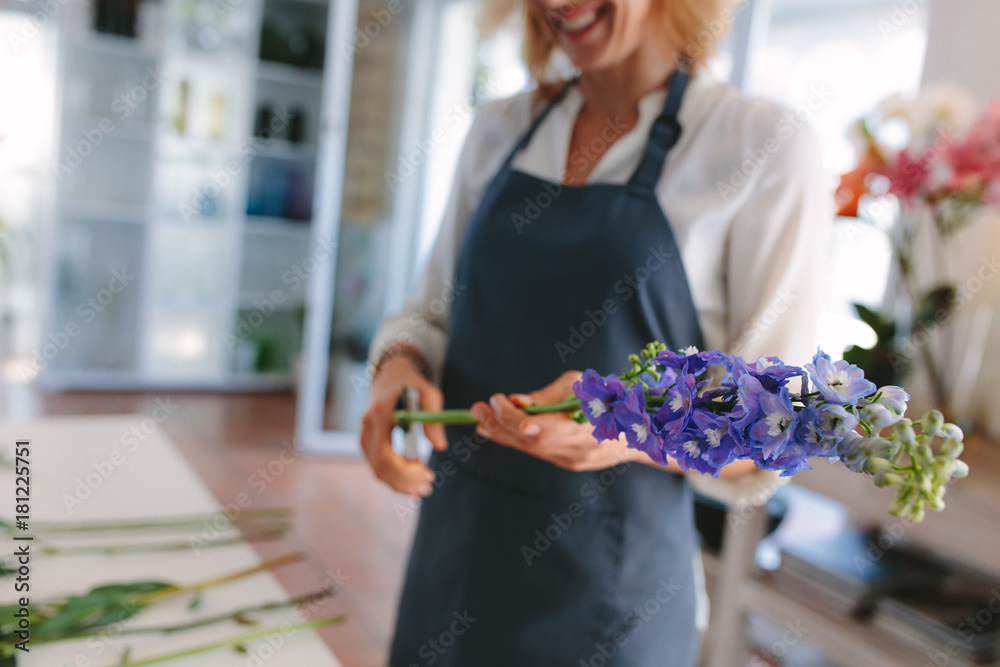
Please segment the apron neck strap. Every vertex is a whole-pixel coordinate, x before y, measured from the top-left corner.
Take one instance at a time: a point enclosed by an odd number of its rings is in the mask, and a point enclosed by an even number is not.
[[[553,108],[558,105],[565,96],[571,87],[577,83],[575,78],[564,86],[559,92],[543,109],[532,122],[527,130],[511,150],[507,156],[503,163],[503,167],[508,167],[518,153],[528,145],[535,132]]]
[[[662,111],[653,123],[648,141],[639,165],[629,181],[630,186],[654,192],[663,169],[667,155],[681,135],[681,127],[677,119],[678,114],[690,77],[686,70],[686,66],[683,62],[671,75],[667,97]]]

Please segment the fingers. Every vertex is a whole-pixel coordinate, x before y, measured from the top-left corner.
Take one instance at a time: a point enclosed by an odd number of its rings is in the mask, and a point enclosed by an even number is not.
[[[418,461],[404,459],[393,450],[391,442],[391,432],[393,427],[392,412],[380,406],[373,406],[362,419],[361,443],[364,454],[376,477],[398,492],[416,496],[429,496],[433,489],[434,473],[426,466]]]
[[[480,423],[476,432],[501,444],[514,447],[520,450],[535,453],[543,437],[553,443],[553,438],[569,434],[566,426],[578,426],[564,414],[551,414],[528,416],[506,396],[498,394],[491,397],[489,405],[482,402],[473,405],[473,411]]]
[[[416,387],[420,393],[421,410],[436,412],[443,409],[444,405],[443,395],[439,388],[431,382],[424,380]],[[431,443],[435,450],[442,451],[447,450],[447,442],[444,424],[424,424],[424,433]]]
[[[529,394],[515,394],[510,397],[512,402],[518,407],[534,404],[542,405],[556,403],[563,401],[572,393],[572,386],[583,374],[579,371],[567,371],[553,382],[545,387]]]
[[[525,443],[520,442],[521,438],[519,427],[521,422],[526,416],[524,412],[519,409],[503,394],[497,394],[492,396],[488,405],[482,402],[476,403],[471,410],[480,423],[477,429],[477,433],[496,442],[522,449]]]

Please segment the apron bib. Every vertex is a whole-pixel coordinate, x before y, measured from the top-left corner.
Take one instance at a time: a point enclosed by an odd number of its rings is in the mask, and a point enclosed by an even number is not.
[[[391,667],[423,666],[464,667],[693,666],[697,650],[693,557],[696,546],[690,488],[683,477],[634,462],[591,473],[571,472],[476,436],[472,427],[447,428],[449,450],[432,454],[430,464],[439,477],[434,494],[424,500],[406,575],[390,658]],[[679,69],[672,76],[664,109],[655,121],[638,168],[627,183],[566,186],[511,169],[512,158],[525,147],[558,98],[538,116],[507,157],[472,218],[459,255],[454,281],[466,289],[452,305],[449,338],[442,380],[446,408],[464,408],[495,393],[531,392],[553,382],[563,371],[593,368],[604,374],[622,372],[628,356],[656,339],[675,349],[691,345],[702,347],[702,337],[679,250],[655,192],[665,161],[682,130],[676,118],[689,76]]]

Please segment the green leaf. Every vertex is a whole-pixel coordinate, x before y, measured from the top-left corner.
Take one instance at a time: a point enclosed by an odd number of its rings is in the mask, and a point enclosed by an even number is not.
[[[854,307],[860,319],[867,325],[872,328],[879,340],[884,339],[890,339],[895,336],[896,326],[894,321],[890,318],[859,303],[854,303]]]
[[[944,285],[939,286],[925,294],[920,302],[918,311],[914,319],[914,329],[920,329],[930,327],[937,321],[946,317],[952,310],[957,292],[955,286]]]

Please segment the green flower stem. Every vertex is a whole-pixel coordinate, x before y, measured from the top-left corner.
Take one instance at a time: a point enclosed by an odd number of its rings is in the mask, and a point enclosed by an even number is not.
[[[394,413],[394,418],[397,424],[404,426],[410,423],[425,423],[466,424],[471,425],[479,423],[470,410],[445,410],[438,412],[414,411],[399,410]],[[531,405],[521,408],[527,413],[533,415],[565,412],[569,413],[580,409],[580,401],[574,396],[559,403],[540,405]]]
[[[51,522],[39,521],[31,523],[35,535],[61,533],[82,533],[112,531],[127,531],[173,529],[180,531],[189,530],[194,527],[201,527],[203,523],[224,515],[217,513],[206,513],[171,517],[153,518],[138,520],[133,519],[83,522]],[[285,522],[292,512],[292,508],[261,508],[244,510],[239,516],[232,520],[226,517],[227,521],[232,523],[235,528],[256,522]],[[12,521],[0,517],[0,531],[10,533],[17,532]]]
[[[265,629],[224,640],[167,654],[133,662],[120,662],[114,667],[144,667],[148,665],[159,664],[209,652],[222,648],[235,647],[257,639],[261,639],[277,633],[288,634],[303,630],[320,628],[343,622],[346,618],[342,615],[334,617],[317,619],[287,627],[281,627]]]
[[[43,546],[35,557],[47,557],[89,555],[104,555],[108,556],[135,553],[146,553],[184,551],[191,549],[191,544],[187,542],[164,542],[166,543],[100,545],[63,547]],[[249,542],[276,540],[286,535],[291,526],[287,525],[273,530],[246,533],[236,537],[216,539],[200,546],[200,548],[224,547]]]
[[[317,602],[333,595],[334,589],[328,588],[290,600],[271,602],[247,607],[181,624],[161,627],[136,627],[119,629],[118,634],[128,635],[155,634],[153,633],[172,634],[232,620],[238,622],[250,614],[283,609]],[[84,632],[75,632],[42,636],[34,640],[37,643],[46,643],[88,637],[94,634],[92,628]]]

